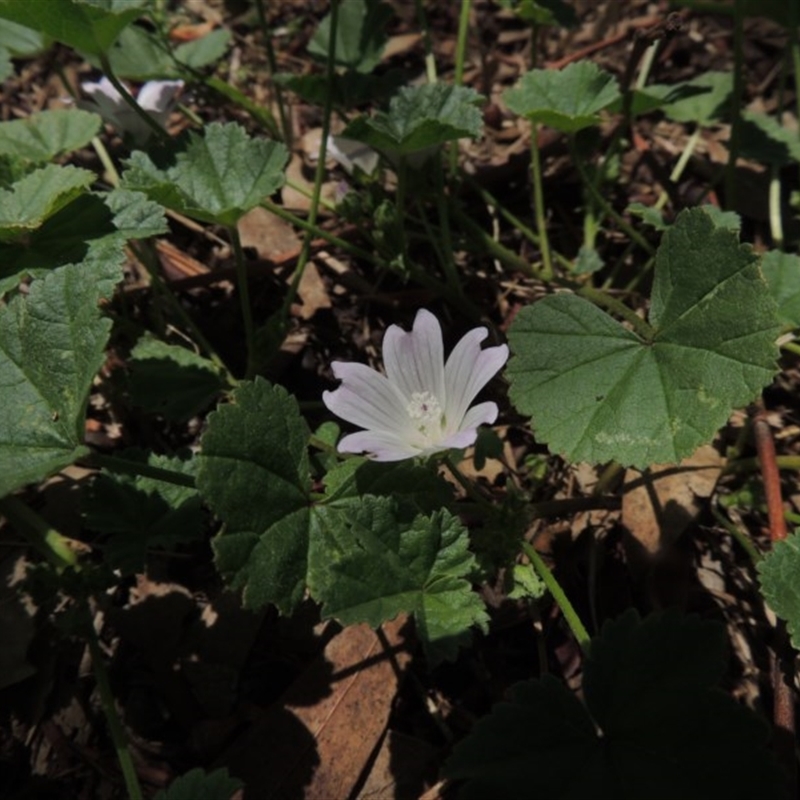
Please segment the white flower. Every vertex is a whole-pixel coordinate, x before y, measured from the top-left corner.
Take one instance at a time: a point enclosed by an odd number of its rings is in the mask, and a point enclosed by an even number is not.
[[[327,154],[343,167],[351,175],[357,167],[369,176],[374,172],[378,164],[379,157],[378,152],[358,141],[335,135],[329,135],[326,147]]]
[[[366,452],[376,461],[395,461],[473,445],[476,439],[478,425],[494,423],[499,409],[494,402],[484,402],[469,408],[478,393],[508,360],[508,349],[506,345],[481,349],[480,345],[489,333],[482,327],[471,330],[460,340],[445,363],[441,329],[437,319],[427,310],[419,310],[410,333],[393,324],[387,330],[382,344],[386,376],[359,363],[332,362],[333,373],[343,384],[335,390],[323,392],[323,403],[337,416],[366,430],[345,436],[338,445],[339,452],[358,453]]]
[[[127,132],[135,142],[141,143],[147,140],[152,131],[125,101],[109,79],[105,76],[98,82],[85,82],[81,84],[82,90],[91,97],[91,102],[82,104],[89,110],[94,110],[121,132]],[[173,107],[175,98],[185,83],[179,79],[172,81],[151,81],[144,84],[139,91],[136,99],[139,105],[157,121],[164,128]]]

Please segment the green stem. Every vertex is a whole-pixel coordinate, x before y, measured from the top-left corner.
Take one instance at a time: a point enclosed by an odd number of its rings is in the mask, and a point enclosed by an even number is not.
[[[543,261],[542,280],[548,281],[552,280],[553,273],[551,253],[547,231],[543,192],[543,180],[538,142],[538,125],[535,121],[531,123],[531,163],[533,187],[534,216],[536,223],[537,231],[540,241],[540,249]]]
[[[244,327],[246,352],[247,353],[245,379],[249,380],[254,377],[256,351],[255,330],[249,293],[249,285],[247,265],[245,260],[237,225],[230,225],[228,230],[234,253],[237,284]]]
[[[13,494],[0,499],[0,515],[4,516],[18,532],[28,540],[46,559],[58,569],[69,567],[77,568],[79,563],[75,552],[70,545],[70,540],[55,529],[45,520]]]
[[[423,32],[423,39],[425,50],[426,75],[429,83],[433,84],[437,82],[437,77],[435,59],[433,52],[432,41],[429,27],[422,0],[415,0],[415,7],[418,21]]]
[[[536,549],[529,543],[523,541],[522,546],[523,550],[530,560],[534,568],[552,595],[563,614],[584,655],[588,655],[591,640],[589,634],[559,583]]]
[[[302,276],[310,257],[312,240],[316,226],[322,194],[322,186],[326,172],[325,160],[333,107],[333,92],[327,92],[323,109],[321,141],[308,217],[308,224],[306,228],[300,255],[281,309],[281,327],[285,328],[290,317],[291,307],[295,300]],[[330,8],[330,23],[326,75],[329,85],[333,85],[336,66],[336,46],[340,0],[332,0]]]
[[[574,137],[570,137],[570,147],[573,158],[573,163],[578,170],[584,185],[606,215],[614,220],[619,228],[628,235],[631,240],[635,242],[650,255],[654,254],[654,247],[619,214],[602,194],[588,175],[575,145]]]
[[[237,88],[215,76],[210,76],[204,79],[207,86],[241,107],[246,111],[264,128],[269,132],[272,137],[278,138],[280,134],[280,129],[274,117],[269,110],[256,104]]]
[[[86,628],[87,641],[91,657],[92,666],[101,703],[122,773],[127,792],[128,800],[143,800],[143,796],[129,747],[129,742],[119,717],[111,688],[103,653],[100,647],[91,618],[88,618]]]
[[[455,292],[459,293],[463,291],[454,259],[454,249],[450,227],[450,218],[444,182],[444,172],[441,160],[437,157],[434,169],[435,194],[437,209],[440,221],[443,256],[443,266],[445,273],[446,281]]]
[[[272,37],[264,7],[264,0],[256,0],[255,4],[264,41],[269,71],[272,82],[279,113],[284,142],[288,148],[292,150],[293,132],[290,117],[287,115],[282,88],[274,82],[274,77],[277,72],[277,62],[272,41]]]
[[[768,197],[768,211],[770,230],[773,241],[773,246],[778,249],[783,249],[784,243],[784,237],[781,212],[781,193],[780,170],[778,166],[774,164],[771,167]]]
[[[701,133],[701,127],[697,126],[684,147],[680,157],[669,177],[671,182],[674,184],[679,180],[695,149],[699,141]],[[668,191],[662,191],[654,207],[657,210],[662,210],[669,198]]]
[[[753,457],[751,458],[745,458],[730,462],[723,468],[721,475],[755,472],[759,470],[759,462],[757,458]],[[776,457],[776,463],[779,469],[792,470],[800,470],[800,456],[790,455],[780,455]]]
[[[100,57],[101,69],[125,102],[135,113],[151,130],[161,141],[169,141],[169,135],[161,125],[137,103],[135,99],[124,85],[115,75],[107,55],[101,52]]]
[[[195,488],[195,479],[190,475],[163,468],[157,467],[144,463],[96,452],[92,452],[85,460],[92,467],[105,469],[110,472],[128,475],[145,477],[184,487]]]
[[[457,87],[462,85],[466,52],[471,6],[471,0],[461,0],[456,46],[455,61],[454,83]],[[451,177],[456,175],[458,160],[458,142],[453,142],[450,147],[449,154],[449,169]]]
[[[748,556],[754,566],[762,559],[762,555],[755,546],[750,537],[746,532],[741,530],[716,507],[712,505],[711,511],[717,521],[731,536],[742,548]]]
[[[92,146],[101,162],[112,186],[118,187],[120,183],[120,176],[113,161],[110,156],[105,146],[98,136],[94,136],[91,141]]]
[[[794,342],[786,342],[780,345],[781,349],[794,354],[800,355],[800,345]]]
[[[734,26],[733,49],[734,55],[733,88],[731,103],[731,123],[728,160],[725,170],[725,204],[727,208],[733,210],[736,206],[736,193],[737,189],[736,168],[740,144],[742,118],[741,114],[744,92],[744,0],[734,0]]]

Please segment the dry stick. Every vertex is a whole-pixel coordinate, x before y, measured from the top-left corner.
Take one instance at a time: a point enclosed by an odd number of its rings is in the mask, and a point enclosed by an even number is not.
[[[795,727],[793,689],[784,677],[781,661],[794,662],[794,654],[789,645],[785,624],[779,620],[776,630],[776,638],[772,653],[772,678],[774,694],[773,718],[776,730],[775,747],[780,760],[788,770],[792,789],[791,796],[796,796],[797,774],[797,763],[794,749]],[[771,543],[786,539],[788,534],[784,514],[779,472],[773,438],[762,406],[757,413],[753,424],[755,441],[767,503]]]

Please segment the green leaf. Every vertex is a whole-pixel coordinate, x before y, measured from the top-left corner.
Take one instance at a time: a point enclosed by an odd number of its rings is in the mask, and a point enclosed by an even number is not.
[[[509,108],[515,113],[532,121],[547,125],[566,133],[574,133],[584,128],[597,124],[600,120],[599,112],[611,105],[619,98],[620,92],[615,78],[589,61],[577,61],[558,71],[539,69],[524,74],[517,86],[505,92],[504,99]]]
[[[482,117],[476,105],[482,98],[473,89],[437,83],[404,88],[392,99],[388,114],[380,112],[371,117],[359,117],[349,124],[341,135],[364,143],[390,156],[406,156],[436,147],[446,142],[466,137],[476,138],[482,130]]]
[[[340,463],[325,475],[325,504],[348,504],[366,494],[389,497],[393,497],[413,506],[417,512],[431,513],[450,502],[453,496],[452,488],[441,476],[436,468],[420,465],[410,461],[387,463],[377,462],[362,458],[352,457]]]
[[[125,187],[143,192],[163,206],[203,221],[231,226],[242,216],[279,188],[284,182],[284,168],[288,159],[288,152],[282,144],[264,139],[251,139],[242,127],[235,123],[224,124],[212,123],[205,128],[203,136],[191,131],[183,149],[151,154],[137,151],[132,154],[124,178]]]
[[[60,166],[51,164],[34,171],[14,184],[10,190],[0,190],[0,242],[8,241],[19,237],[41,226],[44,221],[66,206],[86,190],[96,177],[92,172],[71,166]]]
[[[230,777],[226,768],[221,768],[208,773],[199,768],[195,768],[174,780],[167,789],[161,790],[155,795],[155,800],[230,800],[233,794],[244,787],[244,783],[239,779]]]
[[[585,707],[566,686],[550,676],[516,685],[510,701],[497,704],[491,714],[478,722],[470,736],[457,746],[444,771],[447,778],[468,780],[459,796],[467,800],[487,797],[520,798],[537,797],[671,800],[675,798],[785,798],[784,777],[768,746],[769,728],[757,715],[714,687],[725,668],[725,630],[716,623],[672,613],[654,615],[641,622],[634,610],[605,625],[599,637],[593,640],[584,673]]]
[[[148,0],[48,0],[44,2],[31,2],[27,0],[0,0],[0,17],[40,32],[73,48],[97,55],[106,52],[123,29],[132,21],[140,16]]]
[[[45,163],[63,154],[71,152],[85,146],[99,132],[102,122],[101,118],[96,114],[77,109],[61,109],[38,112],[25,119],[15,120],[0,123],[0,151],[4,156],[18,158],[37,163]]]
[[[666,116],[675,121],[708,125],[726,116],[733,89],[733,77],[731,72],[712,72],[704,73],[689,81],[677,85],[689,88],[700,89],[700,93],[686,95],[665,104],[662,109]]]
[[[131,25],[124,29],[109,51],[108,57],[114,72],[118,77],[138,81],[182,78],[185,72],[183,68],[200,69],[222,57],[230,42],[231,34],[227,29],[220,28],[197,40],[185,43],[177,47],[171,52],[160,38],[142,26]],[[101,67],[99,59],[89,56],[88,60],[97,68]]]
[[[277,74],[274,79],[276,83],[292,91],[307,102],[323,106],[329,94],[333,94],[332,102],[335,108],[349,109],[371,103],[384,102],[393,96],[406,81],[406,77],[402,71],[394,69],[380,75],[364,74],[352,71],[333,75],[330,81],[327,75],[303,75]]]
[[[385,29],[393,14],[393,8],[380,0],[344,0],[339,7],[335,46],[335,65],[362,73],[369,73],[379,64],[388,38]],[[323,19],[308,45],[309,54],[327,62],[330,40],[331,17],[329,13]]]
[[[225,532],[214,540],[217,569],[230,581],[233,588],[244,588],[244,603],[254,609],[272,601],[284,611],[290,611],[303,596],[307,564],[310,484],[307,448],[308,431],[295,400],[283,389],[258,378],[254,383],[242,383],[233,394],[233,402],[209,414],[207,431],[203,434],[197,485],[202,497],[226,525]]]
[[[40,277],[60,266],[68,264],[81,264],[83,269],[90,269],[107,261],[122,263],[125,245],[128,240],[162,234],[167,230],[163,209],[150,201],[143,194],[124,190],[115,190],[104,195],[83,194],[49,219],[37,230],[28,235],[23,241],[0,245],[0,295],[15,287],[25,276]]]
[[[24,58],[38,55],[47,47],[49,43],[40,31],[10,21],[6,19],[0,19],[0,47],[11,56]]]
[[[224,389],[226,385],[217,368],[212,362],[183,347],[168,344],[146,335],[137,344],[131,353],[129,368],[130,395],[133,403],[148,412],[163,415],[166,419],[181,422],[188,420],[208,407],[212,400]]]
[[[762,592],[771,609],[786,622],[793,646],[797,648],[800,643],[800,534],[796,531],[785,539],[774,543],[772,549],[757,565]]]
[[[111,325],[109,320],[100,317],[99,299],[109,297],[121,276],[121,260],[96,263],[91,268],[63,267],[32,284],[28,295],[13,298],[0,315],[0,394],[3,398],[4,410],[0,417],[0,496],[63,468],[88,451],[83,443],[85,410],[92,381],[103,362],[105,347]]]
[[[682,212],[663,237],[657,253],[650,317],[653,339],[647,342],[587,301],[571,294],[554,294],[520,311],[508,334],[514,356],[508,366],[511,400],[521,412],[532,416],[538,439],[570,460],[598,463],[614,460],[639,467],[678,461],[712,438],[734,409],[751,401],[776,372],[778,328],[774,303],[758,268],[758,259],[747,246],[739,246],[735,232],[716,226],[705,210],[692,209]]]
[[[800,327],[800,257],[796,255],[774,250],[764,254],[762,258],[762,271],[770,291],[778,306],[778,317],[781,322],[794,327]]]
[[[103,473],[94,478],[81,504],[86,526],[108,536],[102,547],[106,563],[113,569],[117,569],[128,575],[144,571],[147,553],[157,549],[172,549],[178,544],[201,540],[205,532],[202,505],[196,489],[139,476],[132,477]],[[129,451],[122,456],[129,461],[140,460],[152,466],[193,476],[196,468],[196,461],[153,455],[133,456]]]
[[[559,25],[563,27],[575,27],[578,23],[578,19],[574,9],[562,0],[500,0],[500,5],[514,11],[522,19],[530,24],[541,25]]]
[[[459,646],[469,643],[469,629],[475,625],[485,628],[488,617],[479,596],[473,592],[468,577],[475,569],[474,557],[469,551],[467,530],[444,509],[430,516],[419,515],[409,520],[399,513],[395,498],[366,495],[342,509],[332,506],[315,509],[309,557],[308,584],[313,596],[323,604],[323,615],[335,618],[345,625],[365,622],[375,627],[403,612],[414,614],[418,633],[432,662],[455,657]]]
[[[792,163],[800,163],[800,139],[795,131],[781,125],[779,121],[769,115],[748,111],[743,111],[739,147],[740,157],[753,159],[771,165],[782,166]]]

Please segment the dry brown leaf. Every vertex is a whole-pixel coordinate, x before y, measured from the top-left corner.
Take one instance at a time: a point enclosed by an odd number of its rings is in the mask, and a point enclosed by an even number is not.
[[[423,788],[426,769],[438,755],[438,749],[426,741],[391,730],[384,738],[367,780],[356,800],[394,800],[406,797],[418,797]]]
[[[635,481],[637,485],[632,489],[624,493],[622,501],[622,522],[633,537],[650,553],[657,553],[662,546],[675,541],[696,517],[701,507],[697,499],[708,498],[713,492],[725,461],[713,446],[705,445],[678,465],[656,465],[643,474],[635,470],[627,470],[625,483]]]
[[[385,730],[398,684],[399,674],[411,657],[402,647],[400,631],[407,621],[404,616],[382,626],[383,634],[392,651],[392,659],[387,655],[376,633],[366,625],[348,626],[329,641],[323,653],[254,726],[238,739],[219,761],[248,786],[258,787],[258,796],[279,800],[302,797],[306,800],[330,800],[349,797]]]
[[[314,262],[309,262],[304,269],[298,288],[298,295],[301,302],[292,306],[293,313],[305,320],[311,319],[318,310],[331,307],[331,302],[326,285],[322,278]]]
[[[286,176],[287,182],[281,190],[282,203],[286,209],[295,212],[307,213],[310,208],[313,189],[313,182],[304,175],[304,163],[302,155],[295,153],[286,169]],[[336,182],[327,182],[322,184],[322,199],[333,205],[336,199]],[[325,207],[321,205],[319,211],[322,216],[326,213]]]
[[[255,250],[261,259],[271,261],[282,262],[298,255],[300,248],[300,240],[292,226],[267,210],[261,207],[255,207],[244,215],[237,224],[242,245]]]

